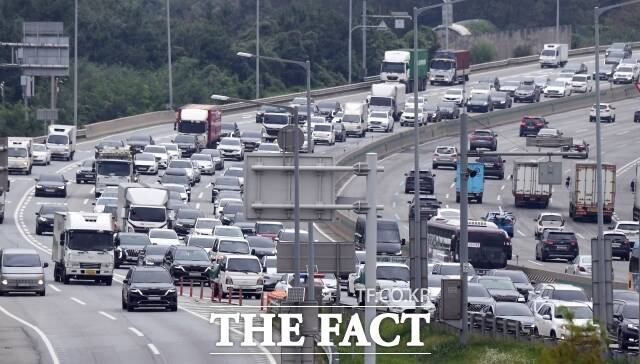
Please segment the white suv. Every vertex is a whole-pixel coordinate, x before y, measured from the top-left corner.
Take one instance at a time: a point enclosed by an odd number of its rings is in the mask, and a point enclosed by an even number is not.
[[[238,294],[241,289],[243,294],[252,294],[259,299],[263,291],[263,278],[262,267],[260,261],[257,257],[250,255],[226,255],[221,260],[214,268],[213,274],[214,294],[216,297],[220,293],[224,296],[230,292]]]
[[[608,228],[613,231],[622,233],[626,236],[629,241],[638,242],[640,237],[640,222],[636,221],[617,221]]]
[[[540,238],[545,230],[554,230],[563,231],[565,224],[565,220],[560,213],[540,213],[537,218],[533,219],[536,221],[536,226],[534,232],[535,238]]]
[[[577,74],[573,76],[571,83],[571,90],[575,92],[583,92],[581,93],[591,92],[593,87],[592,82],[592,76],[589,74]]]
[[[613,84],[624,83],[632,83],[638,79],[639,68],[637,65],[627,64],[618,65],[613,75]]]
[[[616,115],[615,114],[615,108],[612,104],[600,103],[600,116],[601,120],[605,120],[605,119],[609,122],[615,122]],[[590,122],[596,122],[596,105],[594,104],[590,111]]]
[[[441,166],[446,166],[456,168],[458,159],[458,151],[456,147],[452,146],[437,146],[433,154],[432,165],[432,169],[436,169]]]
[[[447,102],[454,102],[459,106],[463,106],[467,103],[466,102],[463,89],[459,88],[453,88],[446,90],[446,91],[442,98],[442,101]]]
[[[591,323],[593,314],[592,309],[585,303],[567,301],[549,300],[541,305],[538,310],[534,313],[535,327],[534,332],[541,336],[554,338],[565,339],[570,335],[570,331],[568,327],[570,323],[564,316],[562,307],[573,314],[573,318],[572,325],[583,327]]]

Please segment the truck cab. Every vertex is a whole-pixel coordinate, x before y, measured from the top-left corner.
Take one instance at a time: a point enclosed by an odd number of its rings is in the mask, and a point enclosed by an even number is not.
[[[174,129],[183,134],[193,134],[201,136],[206,139],[206,148],[216,148],[217,144],[221,138],[222,113],[219,107],[215,105],[189,104],[180,108],[176,114],[176,121]]]
[[[122,183],[135,182],[138,178],[137,172],[135,172],[130,150],[124,149],[105,149],[97,153],[97,157],[95,161],[95,191],[94,193],[96,198],[100,196],[106,187],[113,186],[117,186]]]
[[[474,200],[478,203],[482,203],[484,187],[484,164],[476,162],[474,163],[468,163],[467,167],[469,172],[467,184],[468,200],[470,201]],[[460,203],[460,183],[461,179],[460,166],[458,162],[456,169],[456,177],[455,181],[456,195],[456,202]]]
[[[55,264],[54,271],[54,279],[65,284],[69,283],[70,279],[93,280],[98,283],[104,283],[111,286],[114,266],[114,243],[113,239],[114,227],[111,214],[105,213],[70,212],[56,212],[54,216],[54,224],[52,252],[52,260]]]
[[[430,84],[441,83],[452,85],[469,80],[470,66],[470,52],[467,50],[437,50],[429,65],[429,80]]]
[[[567,63],[568,59],[568,44],[545,44],[539,56],[540,67],[543,68],[548,66],[557,68],[562,67]]]
[[[167,210],[167,206],[169,202],[169,191],[159,186],[152,187],[136,183],[123,183],[118,186],[118,216],[120,231],[125,232],[135,232],[146,233],[151,229],[158,229],[167,228],[169,223],[169,218]]]
[[[368,113],[367,104],[354,102],[345,103],[345,110],[342,119],[342,123],[344,126],[347,135],[356,135],[362,139],[365,135],[369,127],[368,122]]]
[[[23,138],[9,137],[7,142],[8,152],[8,172],[23,173],[26,175],[30,175],[32,170],[33,163],[32,148],[32,142],[31,138]]]

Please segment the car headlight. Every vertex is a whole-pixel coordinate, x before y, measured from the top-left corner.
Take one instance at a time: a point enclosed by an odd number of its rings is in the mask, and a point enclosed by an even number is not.
[[[523,296],[519,296],[517,300],[519,302],[525,302],[525,298]]]
[[[179,269],[184,271],[184,268],[180,265],[176,265],[172,268],[177,269]]]
[[[129,292],[134,293],[135,293],[139,295],[143,295],[141,291],[138,289],[133,289]]]
[[[176,293],[176,289],[175,288],[171,288],[167,290],[165,294],[166,295],[170,294],[171,293]]]
[[[8,285],[8,281],[5,279],[3,280],[2,281],[3,286],[4,285]]]
[[[43,285],[44,284],[43,280],[38,280],[38,285]]]
[[[63,189],[66,187],[64,186],[57,186],[58,189]]]
[[[637,330],[638,328],[638,326],[633,324],[627,324],[627,328],[634,330]]]
[[[259,285],[265,284],[264,283],[264,281],[262,277],[259,277],[257,280],[256,284]]]
[[[39,217],[38,220],[42,222],[46,222],[47,219],[44,217]]]
[[[105,268],[111,268],[113,263],[112,262],[108,262],[104,264]]]
[[[43,189],[43,186],[41,185],[36,185],[36,187],[35,185],[36,189]]]
[[[228,277],[227,276],[225,283],[228,284],[233,284],[233,282],[232,278]]]

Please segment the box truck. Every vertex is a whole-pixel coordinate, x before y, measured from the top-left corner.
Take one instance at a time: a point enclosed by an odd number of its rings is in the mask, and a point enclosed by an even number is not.
[[[426,49],[418,49],[417,55],[418,59],[418,69],[414,71],[414,54],[413,49],[399,49],[395,50],[385,51],[384,58],[381,66],[380,79],[384,81],[400,82],[406,85],[406,91],[410,93],[413,92],[414,81],[414,77],[418,77],[418,91],[423,91],[426,87],[428,68],[427,62],[428,54]]]
[[[429,69],[429,81],[431,85],[438,83],[443,83],[449,85],[453,85],[457,83],[462,83],[469,80],[471,61],[470,51],[466,50],[439,50],[435,52],[434,57],[430,62]]]
[[[569,214],[574,220],[586,218],[597,218],[597,204],[596,163],[576,163],[573,175],[573,180],[570,186],[570,199]],[[602,168],[603,194],[604,192],[603,208],[604,222],[609,223],[614,212],[614,208],[616,189],[616,165],[603,163]]]
[[[32,170],[33,163],[32,146],[32,138],[16,137],[9,137],[7,141],[8,164],[7,167],[9,172],[18,173],[23,173],[26,175],[30,175]]]
[[[548,67],[563,67],[568,61],[568,44],[544,44],[543,48],[539,56],[539,62],[541,68]]]
[[[512,191],[514,198],[516,207],[536,207],[547,208],[552,194],[551,185],[543,184],[538,183],[539,166],[537,162],[532,162],[516,161],[513,168]]]
[[[48,129],[48,135],[46,141],[46,146],[51,152],[52,158],[57,158],[67,160],[73,160],[76,148],[76,143],[77,131],[74,125],[65,125],[51,124]]]
[[[169,228],[169,220],[167,210],[167,206],[169,199],[169,192],[161,186],[149,186],[137,183],[123,183],[118,186],[118,223],[120,232],[135,232],[148,233],[149,229],[156,228]]]
[[[180,108],[176,113],[176,121],[173,128],[182,134],[194,134],[206,136],[207,144],[207,148],[216,148],[221,136],[222,111],[217,105],[195,104],[188,104]]]
[[[368,128],[368,111],[366,103],[348,102],[344,106],[344,113],[342,119],[342,123],[345,129],[347,136],[352,135],[356,135],[361,138],[365,136]]]
[[[379,110],[386,111],[391,111],[394,121],[398,121],[404,110],[406,95],[406,87],[404,84],[392,82],[384,83],[373,84],[371,87],[371,94],[369,100],[369,111]]]

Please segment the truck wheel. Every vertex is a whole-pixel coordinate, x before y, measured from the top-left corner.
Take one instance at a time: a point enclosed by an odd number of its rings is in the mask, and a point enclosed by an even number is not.
[[[108,286],[111,286],[112,284],[112,277],[107,277],[109,278],[104,279],[104,283]]]
[[[4,220],[4,215],[3,213],[0,217],[0,224],[2,224]]]
[[[460,197],[457,193],[456,198],[456,203],[459,203],[460,201]]]
[[[42,235],[42,232],[39,225],[37,223],[35,231],[36,235]]]
[[[61,273],[62,277],[62,282],[63,284],[68,285],[70,282],[70,277],[64,273]]]
[[[481,204],[482,204],[482,197],[479,197],[477,200],[478,203]]]

